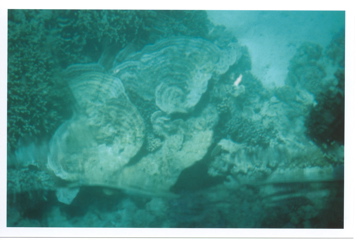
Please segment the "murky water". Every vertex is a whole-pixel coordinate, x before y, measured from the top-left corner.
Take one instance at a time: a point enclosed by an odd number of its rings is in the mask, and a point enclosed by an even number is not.
[[[8,61],[8,116],[7,227],[109,227],[214,228],[343,228],[344,136],[344,35],[345,31],[344,12],[247,11],[163,11],[9,10]]]

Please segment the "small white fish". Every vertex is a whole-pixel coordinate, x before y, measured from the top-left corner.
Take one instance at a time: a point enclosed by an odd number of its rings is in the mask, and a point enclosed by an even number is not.
[[[238,78],[234,81],[233,86],[236,87],[241,83],[243,75],[242,77],[242,74],[240,74]]]
[[[113,74],[117,74],[120,70],[119,68],[116,68],[112,70]]]

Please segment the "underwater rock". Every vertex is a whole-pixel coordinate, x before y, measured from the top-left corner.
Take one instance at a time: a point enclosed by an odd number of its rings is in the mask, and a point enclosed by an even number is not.
[[[126,88],[138,93],[146,100],[150,100],[155,99],[157,106],[163,111],[169,114],[176,113],[189,113],[199,101],[202,95],[207,89],[208,81],[216,74],[223,74],[240,56],[239,50],[230,45],[231,49],[220,48],[214,44],[204,39],[184,37],[175,37],[160,41],[152,45],[147,46],[141,51],[128,56],[126,60],[122,63],[114,66],[112,70],[115,76],[122,80]]]
[[[77,195],[80,190],[79,188],[58,188],[56,192],[56,196],[59,202],[63,203],[68,205],[71,204],[74,199]]]

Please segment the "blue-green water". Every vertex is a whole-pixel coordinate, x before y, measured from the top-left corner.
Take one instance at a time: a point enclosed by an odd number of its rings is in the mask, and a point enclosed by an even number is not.
[[[246,11],[166,11],[8,10],[8,116],[7,227],[102,227],[187,228],[343,228],[344,214],[344,63],[345,31],[344,12]]]

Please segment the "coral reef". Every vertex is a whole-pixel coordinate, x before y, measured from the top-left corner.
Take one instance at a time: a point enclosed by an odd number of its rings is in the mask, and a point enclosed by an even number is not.
[[[318,93],[321,89],[324,83],[323,79],[326,75],[325,69],[319,61],[322,56],[322,48],[318,45],[310,43],[304,43],[298,48],[296,53],[290,62],[289,73],[285,83],[289,86],[303,88],[310,92],[314,94]]]
[[[249,147],[244,144],[240,144],[227,139],[222,139],[215,148],[212,153],[214,156],[214,160],[209,169],[209,174],[213,176],[220,175],[230,175],[235,176],[235,178],[243,184],[252,182],[261,181],[267,178],[277,167],[279,158],[284,159],[287,154],[284,149],[271,147],[272,148],[258,146],[254,147]]]
[[[147,44],[169,36],[182,35],[205,37],[210,26],[204,11],[139,11],[129,10],[95,11],[73,10],[9,10],[8,19],[9,34],[8,39],[8,144],[9,153],[20,147],[19,142],[23,137],[50,138],[58,126],[71,116],[71,94],[65,83],[58,77],[62,70],[74,63],[90,63],[98,61],[106,68],[111,68],[115,53],[131,43],[140,49]]]
[[[325,53],[327,57],[331,60],[332,64],[337,66],[342,69],[345,67],[345,32],[343,28],[342,30],[335,34],[331,42],[327,48],[326,49]]]
[[[138,191],[152,195],[169,195],[169,190],[176,182],[181,172],[203,158],[212,142],[213,127],[216,123],[216,113],[213,107],[202,110],[205,112],[197,117],[192,117],[185,121],[180,119],[171,120],[162,112],[155,112],[152,120],[153,128],[157,134],[163,137],[163,141],[162,145],[157,151],[150,153],[142,158],[135,164],[124,167],[118,177],[121,187],[131,191]]]
[[[311,43],[300,45],[290,62],[285,85],[274,89],[268,88],[251,72],[251,57],[248,49],[238,43],[237,38],[223,26],[215,26],[208,20],[205,11],[151,11],[9,10],[8,149],[8,226],[93,227],[231,227],[342,227],[342,210],[335,211],[337,220],[326,218],[332,206],[343,207],[344,119],[344,32],[338,33],[327,48]]]
[[[141,149],[144,139],[144,126],[143,121],[136,108],[130,101],[127,96],[120,80],[116,78],[100,72],[90,72],[80,73],[82,65],[73,67],[67,70],[69,76],[75,76],[68,81],[76,102],[76,108],[73,118],[64,123],[57,131],[54,135],[50,144],[50,152],[48,164],[49,168],[58,176],[65,180],[90,184],[101,184],[105,185],[115,181],[110,177],[118,170],[130,161],[130,160]],[[75,69],[79,76],[74,73],[70,74]],[[86,71],[89,66],[85,66]]]
[[[147,140],[145,144],[146,144],[146,147],[147,151],[152,152],[153,152],[160,148],[162,145],[163,144],[160,138],[154,136],[154,134],[147,134]]]
[[[76,184],[108,186],[142,193],[167,195],[169,190],[175,183],[182,170],[192,165],[203,158],[212,142],[213,130],[218,121],[218,115],[216,109],[210,105],[206,106],[196,116],[185,119],[170,117],[171,113],[185,113],[196,105],[207,88],[207,82],[213,74],[218,74],[227,70],[232,60],[213,44],[201,39],[179,38],[171,38],[146,47],[140,52],[130,55],[128,59],[110,71],[114,76],[102,72],[102,67],[96,64],[76,64],[67,68],[63,75],[67,79],[75,101],[74,116],[60,127],[51,140],[51,145],[48,166],[58,177]],[[136,160],[130,161],[139,151],[145,139],[145,124],[136,107],[132,104],[125,91],[125,87],[141,96],[156,98],[155,104],[163,111],[157,111],[152,114],[151,119],[153,133],[160,137],[162,141],[158,138],[154,147],[151,141],[144,147],[151,152],[146,155],[142,152]],[[165,93],[170,93],[168,85],[173,80],[180,88],[185,84],[184,89],[190,89],[186,97],[178,102],[175,94],[162,94],[159,89],[165,89]],[[140,84],[130,85],[135,81],[145,78]],[[148,130],[149,139],[155,139]],[[194,74],[186,76],[183,72],[189,72]]]
[[[237,60],[237,51],[234,49],[228,50],[219,48],[210,42],[203,39],[183,37],[176,37],[163,40],[147,46],[141,51],[128,56],[125,61],[120,64],[115,66],[111,71],[124,82],[125,87],[137,93],[146,100],[151,100],[155,98],[156,104],[161,110],[169,114],[176,113],[186,113],[192,110],[195,105],[200,101],[202,95],[207,89],[207,85],[212,76],[216,74],[221,74],[227,71],[229,67]]]
[[[260,146],[265,147],[269,146],[270,142],[276,137],[276,129],[272,126],[264,126],[262,120],[252,121],[247,119],[239,116],[237,117],[234,116],[226,123],[223,129],[223,135],[227,135],[231,137],[235,141],[239,143],[244,143],[251,146]]]
[[[345,41],[344,31],[339,31],[333,38],[326,50],[326,55],[330,63],[331,61],[333,72],[333,77],[328,85],[326,86],[316,95],[317,105],[311,107],[305,123],[307,130],[307,135],[320,146],[324,146],[326,148],[332,148],[333,145],[344,145],[344,101],[345,79],[345,75],[344,68],[345,64],[344,51],[344,39]]]

